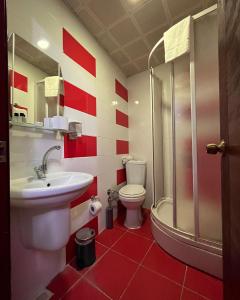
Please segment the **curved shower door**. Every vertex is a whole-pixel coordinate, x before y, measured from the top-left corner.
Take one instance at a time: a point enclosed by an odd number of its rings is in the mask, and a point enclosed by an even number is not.
[[[175,227],[191,235],[197,240],[209,241],[218,243],[221,242],[221,161],[220,155],[210,156],[206,153],[206,145],[211,142],[219,140],[220,132],[219,98],[218,62],[217,17],[217,13],[213,12],[194,21],[194,28],[193,32],[194,46],[191,50],[190,55],[185,55],[177,59],[173,63],[173,103],[174,111],[173,115],[174,121],[174,142],[175,146],[173,155],[174,159],[174,192],[173,219],[175,219]]]
[[[217,12],[213,12],[195,21],[194,31],[195,41],[195,71],[196,93],[196,114],[197,136],[197,174],[198,198],[199,238],[219,242],[222,238],[221,226],[222,228],[221,215],[221,154],[213,155],[206,154],[206,145],[220,140],[220,123],[219,100],[219,86],[218,53],[218,31]]]

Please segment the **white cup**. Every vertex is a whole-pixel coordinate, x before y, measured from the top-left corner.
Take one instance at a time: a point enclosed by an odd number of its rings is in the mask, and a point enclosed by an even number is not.
[[[44,119],[44,128],[48,128],[48,129],[52,128],[52,118],[46,117]]]

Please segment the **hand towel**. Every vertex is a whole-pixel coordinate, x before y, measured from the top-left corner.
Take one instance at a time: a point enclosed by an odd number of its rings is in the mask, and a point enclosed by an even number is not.
[[[177,58],[186,53],[190,53],[190,41],[191,35],[192,17],[188,16],[173,26],[168,30],[164,33],[164,41],[165,57],[165,61],[166,63],[171,61]]]
[[[45,97],[57,97],[59,95],[60,83],[60,77],[58,76],[49,76],[51,77],[47,77],[44,79],[45,85]]]

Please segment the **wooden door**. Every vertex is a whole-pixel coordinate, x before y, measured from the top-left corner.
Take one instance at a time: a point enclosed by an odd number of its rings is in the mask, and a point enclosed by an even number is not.
[[[225,140],[227,146],[225,155],[222,158],[222,207],[223,229],[223,265],[224,297],[225,300],[235,300],[240,299],[240,0],[219,0],[219,54],[220,76],[220,98],[221,138]]]
[[[6,12],[6,0],[0,0],[0,100],[0,170],[0,251],[1,293],[1,299],[7,300],[11,299],[10,276],[10,208],[9,185],[9,153],[8,149],[9,139],[9,131],[8,108],[8,73],[7,50],[7,35]]]

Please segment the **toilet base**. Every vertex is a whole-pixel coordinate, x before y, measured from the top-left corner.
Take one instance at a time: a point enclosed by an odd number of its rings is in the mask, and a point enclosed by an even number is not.
[[[124,226],[128,228],[129,229],[139,229],[142,225],[143,220],[141,206],[140,207],[132,209],[133,208],[127,208],[125,221],[124,222]]]

